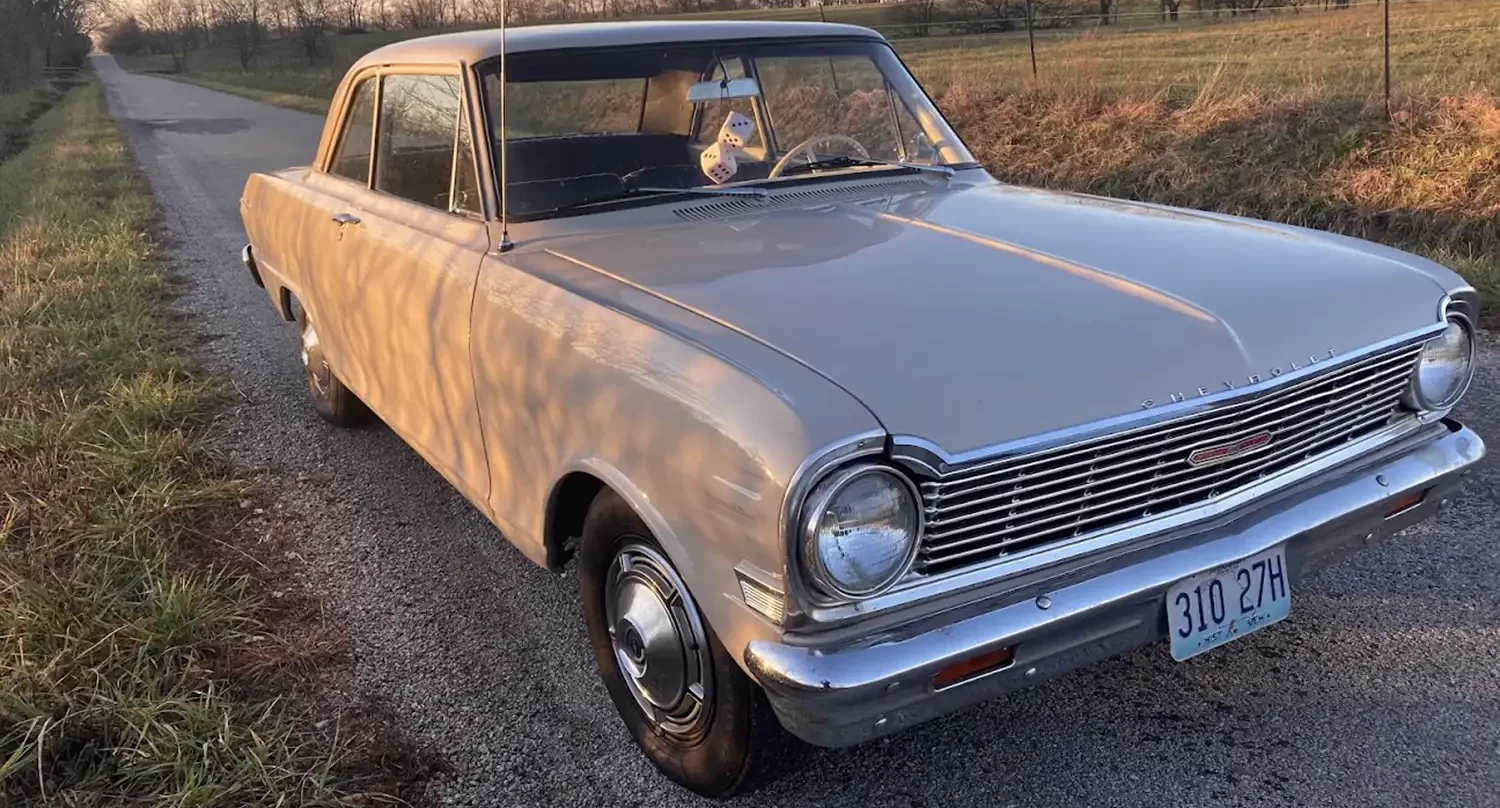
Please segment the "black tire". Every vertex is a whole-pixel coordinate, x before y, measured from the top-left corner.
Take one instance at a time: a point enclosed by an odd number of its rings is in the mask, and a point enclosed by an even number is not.
[[[369,423],[373,418],[373,414],[363,402],[343,384],[331,367],[317,337],[317,332],[304,308],[298,306],[296,312],[303,365],[309,396],[316,412],[326,421],[339,427],[352,427]]]
[[[689,738],[667,731],[646,712],[625,677],[609,628],[608,586],[613,567],[622,550],[648,547],[665,559],[647,526],[621,497],[606,490],[594,500],[587,515],[578,557],[581,604],[599,673],[624,724],[650,761],[666,776],[703,797],[721,798],[757,787],[783,771],[789,751],[802,745],[781,728],[762,692],[736,664],[696,608],[689,592],[680,603],[694,611],[706,639],[712,679],[702,705],[708,711],[702,727]]]

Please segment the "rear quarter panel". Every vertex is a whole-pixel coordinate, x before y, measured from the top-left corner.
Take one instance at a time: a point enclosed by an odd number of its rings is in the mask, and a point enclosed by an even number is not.
[[[241,196],[241,218],[272,305],[280,309],[280,290],[287,289],[300,298],[306,271],[302,265],[309,254],[314,201],[305,180],[312,172],[306,168],[291,168],[276,172],[251,174]]]

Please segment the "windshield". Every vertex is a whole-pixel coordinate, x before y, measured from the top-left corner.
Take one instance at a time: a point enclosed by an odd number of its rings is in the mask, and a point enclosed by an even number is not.
[[[919,166],[969,165],[972,157],[888,46],[876,41],[838,40],[770,43],[740,43],[515,54],[509,58],[506,97],[508,204],[511,215],[537,216],[610,202],[629,203],[672,197],[671,191],[711,193],[718,189],[758,187],[797,177],[911,170]],[[481,75],[498,149],[499,75],[493,63]]]

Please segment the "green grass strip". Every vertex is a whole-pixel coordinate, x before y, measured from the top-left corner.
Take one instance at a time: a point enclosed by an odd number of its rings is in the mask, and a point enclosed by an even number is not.
[[[0,805],[282,806],[332,804],[356,787],[344,747],[314,729],[312,715],[279,694],[302,651],[275,627],[256,581],[231,562],[222,542],[247,488],[213,448],[211,419],[222,398],[221,386],[186,359],[184,328],[164,307],[168,287],[150,234],[156,211],[94,84],[74,90],[32,125],[27,147],[0,165]]]

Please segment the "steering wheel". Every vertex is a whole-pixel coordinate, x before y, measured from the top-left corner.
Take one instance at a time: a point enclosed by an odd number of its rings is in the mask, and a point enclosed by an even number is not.
[[[785,171],[794,157],[803,156],[806,162],[814,162],[817,158],[815,147],[826,144],[837,143],[851,147],[861,159],[869,159],[869,153],[863,145],[853,138],[843,134],[824,134],[810,137],[788,151],[775,165],[768,174],[768,178],[779,178]]]

